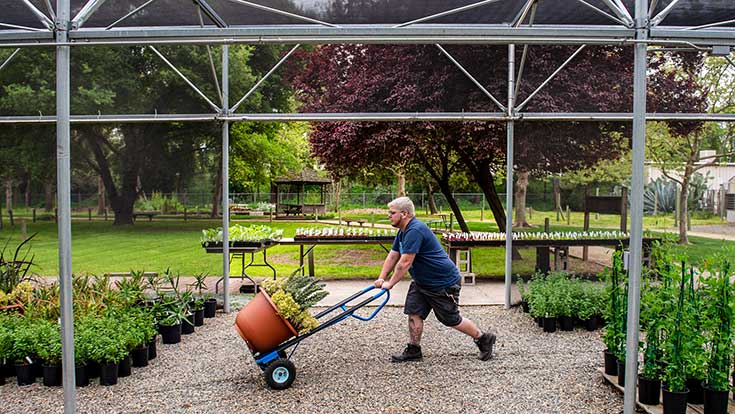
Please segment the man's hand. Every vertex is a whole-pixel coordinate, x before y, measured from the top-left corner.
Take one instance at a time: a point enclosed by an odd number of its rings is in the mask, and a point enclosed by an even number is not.
[[[381,288],[383,284],[384,282],[385,284],[385,279],[381,278],[375,280],[374,285],[375,288]]]
[[[393,283],[392,285],[389,281],[384,281],[381,286],[382,289],[389,290],[393,287]]]

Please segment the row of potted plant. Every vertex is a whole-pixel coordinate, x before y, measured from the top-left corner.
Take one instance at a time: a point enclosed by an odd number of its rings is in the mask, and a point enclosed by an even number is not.
[[[565,272],[552,272],[548,274],[535,273],[526,285],[520,280],[517,285],[521,294],[522,305],[546,332],[556,332],[557,322],[561,330],[570,331],[574,329],[575,321],[579,321],[586,329],[591,331],[597,329],[599,317],[602,313],[605,301],[604,288],[601,284],[577,278]]]
[[[690,265],[684,256],[671,253],[673,249],[663,247],[655,255],[654,270],[643,276],[640,318],[641,336],[640,349],[643,359],[638,375],[639,399],[643,404],[658,405],[662,388],[664,411],[668,413],[685,413],[687,404],[704,404],[704,411],[709,414],[727,412],[728,393],[731,389],[732,362],[735,355],[733,328],[735,312],[735,285],[732,280],[735,275],[731,265],[732,252],[715,254],[697,267]],[[607,327],[603,339],[610,351],[606,356],[606,373],[618,376],[618,383],[624,385],[625,336],[627,312],[626,293],[627,280],[624,272],[618,271],[620,277],[608,284],[608,298]],[[617,358],[617,371],[612,367],[609,353]]]
[[[235,245],[239,242],[252,243],[262,243],[280,240],[283,235],[283,229],[274,229],[265,225],[253,225],[245,226],[236,224],[229,227],[228,238],[230,245]],[[202,230],[201,243],[203,247],[222,245],[223,239],[223,227],[219,227]]]
[[[395,237],[397,231],[388,229],[374,229],[347,227],[305,227],[303,228],[296,228],[295,239],[314,238],[376,238]]]
[[[616,240],[629,238],[629,233],[615,230],[606,230],[604,231],[581,231],[559,232],[513,232],[512,235],[513,240],[599,240]],[[443,240],[450,241],[465,241],[488,240],[506,240],[506,232],[452,232],[442,234]]]

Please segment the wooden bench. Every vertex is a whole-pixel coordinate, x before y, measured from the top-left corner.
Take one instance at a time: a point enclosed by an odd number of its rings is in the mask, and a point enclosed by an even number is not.
[[[287,215],[285,216],[292,215],[301,215],[302,213],[302,207],[301,205],[291,204],[283,204],[284,208],[283,212]]]
[[[139,215],[140,216],[147,216],[149,220],[149,222],[151,222],[153,217],[159,214],[159,212],[155,211],[141,211],[139,212],[134,212],[133,215],[133,220],[136,221]]]
[[[343,220],[345,222],[347,226],[351,226],[351,222],[352,224],[353,222],[359,224],[360,227],[363,227],[364,223],[365,223],[368,221],[363,219],[358,219],[342,218],[342,222]]]
[[[431,216],[427,218],[424,222],[433,230],[449,230],[449,224],[447,220],[447,215],[443,214],[440,214],[436,216]]]

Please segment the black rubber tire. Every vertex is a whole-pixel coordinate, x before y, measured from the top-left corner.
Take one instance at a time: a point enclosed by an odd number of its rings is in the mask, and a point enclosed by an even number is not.
[[[264,372],[265,380],[269,387],[276,390],[280,390],[289,388],[295,379],[296,375],[296,370],[294,365],[289,359],[278,358],[270,363],[266,368]]]

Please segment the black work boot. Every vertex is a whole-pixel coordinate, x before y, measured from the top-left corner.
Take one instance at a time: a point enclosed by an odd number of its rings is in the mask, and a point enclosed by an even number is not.
[[[496,335],[492,333],[487,332],[482,334],[479,338],[474,340],[480,351],[479,360],[486,361],[492,358],[493,348],[496,341]]]
[[[422,360],[421,346],[412,344],[408,344],[404,350],[401,354],[392,355],[391,360],[392,362],[396,363],[410,361],[415,361]]]

